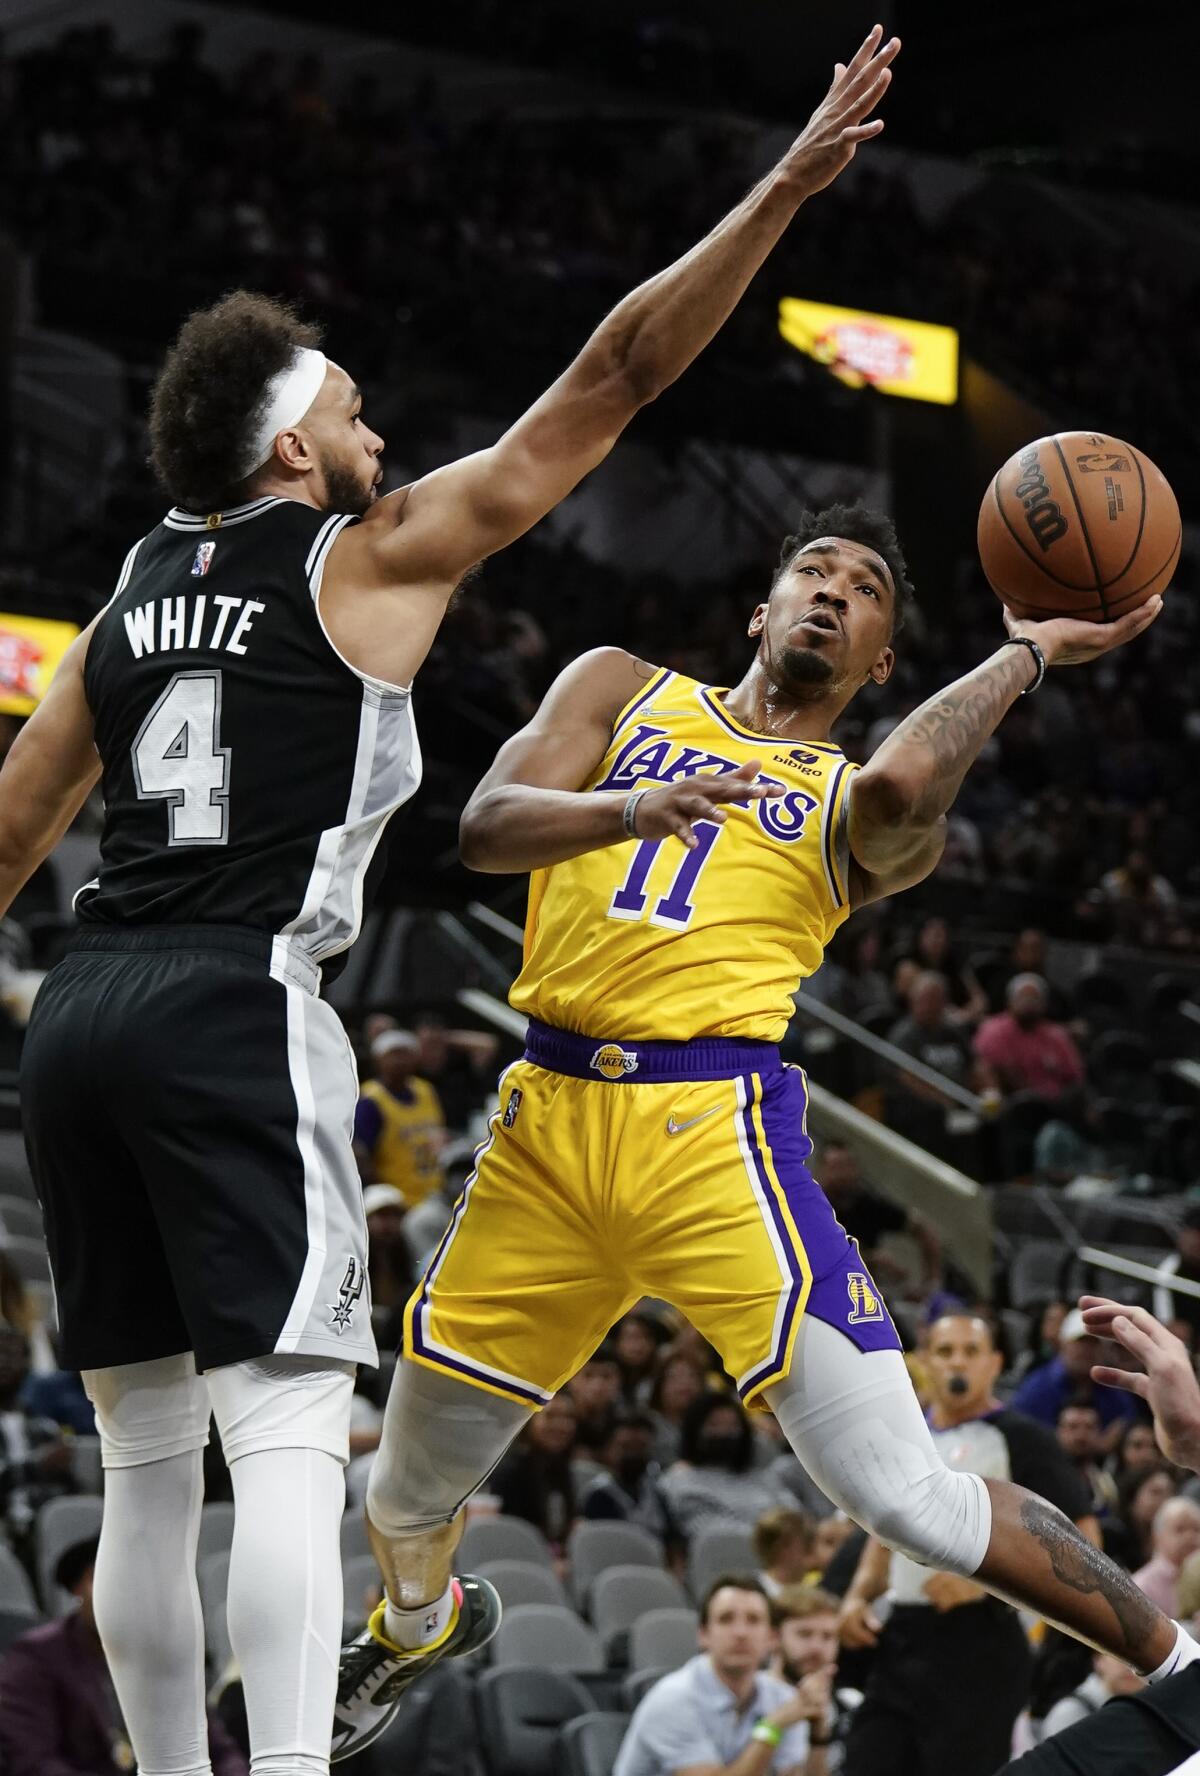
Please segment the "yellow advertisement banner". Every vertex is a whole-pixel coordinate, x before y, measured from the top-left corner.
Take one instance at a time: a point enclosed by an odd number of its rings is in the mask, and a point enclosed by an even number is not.
[[[824,365],[850,386],[860,387],[868,383],[885,393],[950,405],[957,400],[958,336],[953,328],[785,297],[780,303],[779,330],[787,342]]]
[[[23,715],[31,714],[45,693],[65,652],[80,631],[76,624],[0,612],[0,713]]]

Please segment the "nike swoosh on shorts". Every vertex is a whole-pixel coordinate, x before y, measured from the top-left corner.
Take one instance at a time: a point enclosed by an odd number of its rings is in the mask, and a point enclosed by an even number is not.
[[[723,1106],[717,1105],[693,1117],[682,1122],[676,1122],[673,1114],[669,1117],[666,1127],[666,1131],[669,1136],[677,1135],[717,1112]]]

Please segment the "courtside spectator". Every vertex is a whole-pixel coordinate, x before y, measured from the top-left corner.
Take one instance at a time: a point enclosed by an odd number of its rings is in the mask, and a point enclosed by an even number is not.
[[[759,1582],[750,1577],[730,1576],[716,1580],[701,1602],[700,1652],[679,1670],[664,1677],[646,1693],[634,1713],[614,1769],[614,1776],[676,1776],[691,1769],[715,1772],[732,1768],[765,1776],[825,1776],[824,1752],[810,1756],[810,1749],[825,1740],[822,1726],[828,1710],[827,1677],[825,1697],[802,1691],[762,1669],[775,1644],[769,1602]]]
[[[611,1434],[619,1409],[621,1390],[621,1369],[612,1345],[605,1341],[566,1385],[577,1414],[577,1453],[599,1460]]]
[[[682,1423],[688,1407],[705,1391],[706,1381],[704,1369],[689,1353],[675,1352],[664,1357],[650,1394],[649,1409],[655,1428],[655,1458],[661,1468],[666,1469],[679,1457]]]
[[[15,1549],[29,1563],[34,1524],[40,1507],[53,1497],[73,1490],[71,1449],[54,1421],[29,1415],[20,1401],[29,1372],[29,1348],[24,1335],[10,1327],[0,1327],[0,1518]]]
[[[419,1044],[418,1072],[436,1091],[448,1127],[464,1129],[493,1086],[499,1040],[495,1034],[485,1031],[448,1027],[445,1019],[434,1010],[417,1013],[413,1023],[413,1032]]]
[[[1028,973],[1015,976],[1006,987],[1006,1010],[985,1020],[974,1037],[974,1053],[987,1070],[990,1082],[1005,1095],[1026,1090],[1048,1102],[1056,1102],[1083,1085],[1085,1078],[1084,1061],[1067,1027],[1047,1017],[1048,993],[1046,982],[1040,975]]]
[[[1110,1469],[1119,1488],[1128,1474],[1136,1472],[1144,1473],[1161,1467],[1164,1461],[1153,1426],[1141,1418],[1128,1421],[1117,1442],[1109,1461]]]
[[[1095,1712],[1114,1696],[1136,1694],[1145,1687],[1145,1680],[1124,1661],[1106,1653],[1097,1653],[1094,1657],[1092,1674],[1068,1696],[1053,1704],[1046,1714],[1040,1736],[1042,1742]]]
[[[1058,1352],[1061,1329],[1069,1310],[1067,1304],[1056,1298],[1040,1303],[1031,1303],[1026,1310],[1031,1322],[1029,1335],[1025,1348],[1018,1356],[1013,1368],[1014,1379],[1019,1381],[1033,1369],[1051,1360]]]
[[[377,1077],[362,1084],[354,1121],[354,1146],[364,1184],[389,1183],[399,1190],[408,1208],[414,1207],[442,1185],[443,1175],[440,1155],[446,1139],[446,1124],[438,1094],[430,1082],[417,1074],[420,1046],[414,1033],[385,1029],[371,1044],[370,1055]]]
[[[816,1683],[823,1689],[827,1683],[826,1672],[837,1667],[839,1655],[839,1598],[815,1585],[794,1585],[783,1590],[771,1600],[771,1615],[779,1642],[769,1670],[797,1688]],[[816,1730],[831,1739],[826,1755],[828,1776],[839,1776],[845,1767],[845,1742],[853,1715],[862,1698],[860,1691],[848,1688],[833,1688],[830,1693],[830,1707]]]
[[[1153,1556],[1153,1526],[1159,1511],[1176,1493],[1176,1475],[1168,1465],[1159,1463],[1156,1467],[1128,1470],[1118,1485],[1117,1521],[1120,1530],[1119,1557],[1132,1571],[1146,1565]]]
[[[621,1392],[626,1405],[632,1407],[646,1407],[649,1403],[657,1374],[661,1350],[670,1338],[670,1330],[652,1313],[635,1309],[625,1315],[617,1326],[613,1338],[613,1347],[621,1369]]]
[[[1115,1509],[1118,1495],[1115,1481],[1102,1465],[1103,1444],[1099,1414],[1093,1401],[1086,1398],[1070,1400],[1060,1408],[1056,1425],[1056,1434],[1060,1449],[1076,1469],[1089,1494],[1092,1514],[1099,1517]]]
[[[659,1468],[653,1456],[655,1426],[647,1413],[627,1412],[615,1418],[608,1441],[599,1455],[606,1472],[593,1477],[584,1489],[580,1501],[580,1515],[587,1519],[624,1521],[639,1525],[666,1545],[674,1539],[671,1515],[659,1481]]]
[[[385,1349],[394,1349],[401,1343],[403,1310],[416,1284],[416,1270],[404,1226],[407,1213],[405,1198],[394,1184],[373,1182],[365,1187],[363,1199],[368,1236],[368,1269],[371,1291],[372,1319],[378,1344]]]
[[[536,1526],[556,1550],[562,1549],[576,1516],[576,1497],[571,1463],[576,1444],[577,1413],[570,1394],[563,1390],[531,1418],[503,1458],[488,1483],[488,1491],[498,1497],[502,1513],[520,1517]]]
[[[786,1589],[801,1584],[813,1567],[812,1552],[813,1523],[806,1513],[782,1505],[764,1513],[754,1526],[753,1545],[761,1582],[769,1598],[775,1599]]]
[[[841,1511],[836,1509],[816,1522],[813,1532],[811,1548],[812,1567],[806,1577],[807,1583],[822,1584],[849,1541],[858,1533],[855,1524]]]
[[[1185,1497],[1173,1497],[1162,1504],[1154,1517],[1151,1536],[1151,1559],[1132,1575],[1140,1589],[1167,1614],[1174,1617],[1178,1608],[1176,1591],[1180,1570],[1186,1559],[1200,1550],[1200,1506]]]
[[[1085,1398],[1093,1402],[1105,1431],[1135,1415],[1135,1404],[1128,1393],[1092,1382],[1091,1368],[1103,1360],[1100,1341],[1088,1332],[1081,1312],[1074,1308],[1065,1318],[1059,1333],[1057,1354],[1029,1372],[1012,1398],[1012,1407],[1054,1429],[1061,1409],[1069,1400]]]
[[[119,1776],[134,1769],[133,1756],[96,1626],[92,1602],[96,1540],[73,1545],[58,1559],[54,1582],[76,1599],[75,1607],[61,1619],[31,1630],[12,1642],[0,1662],[0,1738],[5,1776]],[[210,1756],[213,1776],[247,1776],[248,1764],[219,1719],[208,1714],[209,1746],[197,1749],[200,1757]]]
[[[678,1531],[690,1541],[700,1531],[714,1525],[750,1525],[777,1504],[791,1504],[790,1495],[772,1471],[752,1471],[754,1437],[747,1412],[734,1396],[707,1391],[691,1404],[684,1418],[681,1437],[681,1458],[664,1476],[661,1484]]]

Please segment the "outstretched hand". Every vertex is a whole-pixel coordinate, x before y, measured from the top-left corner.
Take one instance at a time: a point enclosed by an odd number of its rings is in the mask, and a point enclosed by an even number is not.
[[[891,78],[890,66],[900,50],[900,40],[894,36],[881,46],[882,26],[875,25],[849,64],[836,64],[830,88],[803,131],[780,164],[779,175],[803,199],[828,186],[852,160],[859,143],[878,135],[884,127],[881,119],[870,119],[870,114],[887,89]]]
[[[1005,606],[1004,621],[1010,637],[1026,637],[1038,643],[1044,653],[1048,667],[1082,664],[1130,641],[1148,629],[1162,609],[1162,598],[1157,595],[1116,621],[1098,623],[1063,617],[1042,621],[1031,621],[1017,617]]]
[[[1141,1372],[1099,1364],[1090,1371],[1095,1382],[1134,1393],[1147,1402],[1153,1412],[1157,1442],[1168,1460],[1194,1471],[1200,1471],[1200,1389],[1186,1345],[1142,1307],[1122,1305],[1106,1298],[1083,1296],[1080,1303],[1087,1331],[1095,1337],[1115,1340],[1143,1364]]]

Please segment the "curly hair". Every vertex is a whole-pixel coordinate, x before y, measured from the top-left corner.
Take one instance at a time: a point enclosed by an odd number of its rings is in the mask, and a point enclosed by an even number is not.
[[[873,549],[887,565],[895,588],[893,634],[902,629],[914,603],[914,590],[893,522],[887,515],[857,503],[852,505],[834,504],[817,511],[807,509],[802,513],[796,532],[784,540],[775,579],[776,584],[802,548],[822,537],[840,537]]]
[[[169,496],[180,506],[203,514],[237,504],[246,478],[240,467],[251,425],[270,379],[289,364],[298,348],[320,346],[320,329],[301,320],[291,305],[247,290],[236,290],[186,317],[153,386],[150,408],[150,464]]]

